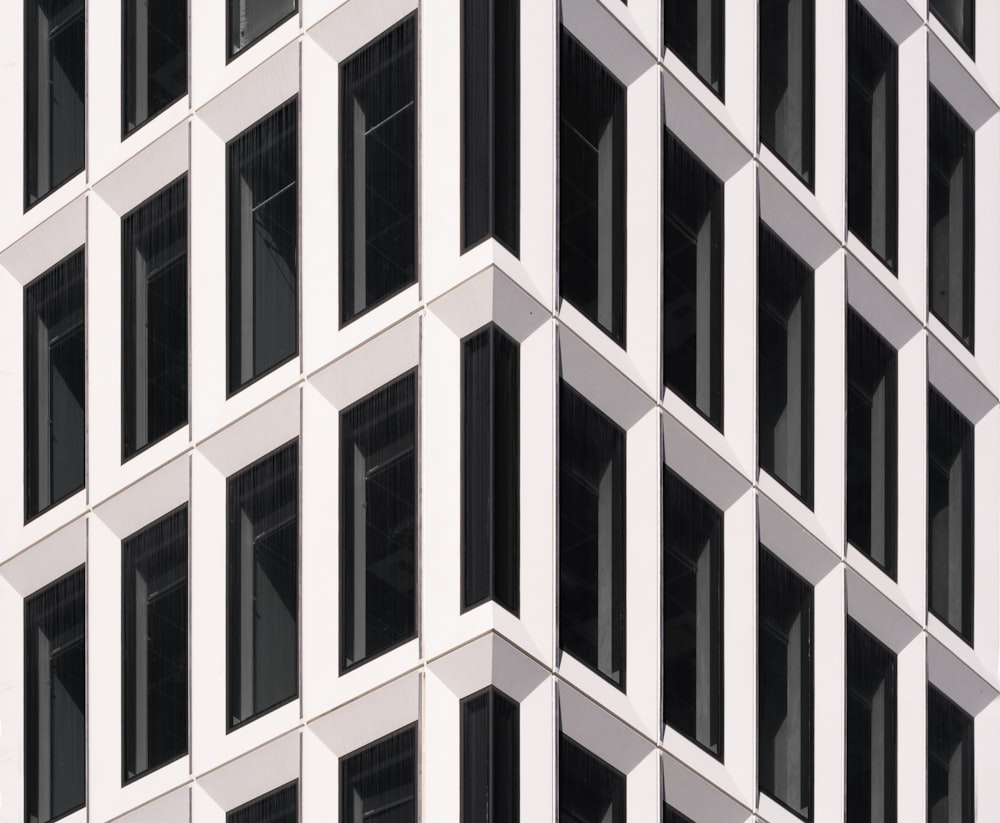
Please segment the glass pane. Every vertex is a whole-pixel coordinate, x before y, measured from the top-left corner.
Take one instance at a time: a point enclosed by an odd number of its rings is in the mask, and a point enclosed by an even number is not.
[[[974,820],[974,719],[934,687],[928,685],[928,749],[927,782],[928,823],[965,823]]]
[[[490,823],[494,821],[519,822],[519,705],[495,689],[490,688],[461,701],[461,823]]]
[[[230,59],[268,33],[293,14],[297,8],[296,0],[227,0],[228,52]]]
[[[297,783],[294,782],[254,800],[240,808],[230,812],[226,816],[227,823],[297,823],[298,816],[297,807]]]
[[[185,3],[174,0],[123,0],[123,131],[127,134],[153,117],[187,92],[187,27],[188,11]]]
[[[664,42],[666,47],[672,51],[721,98],[723,97],[724,77],[724,0],[665,0],[663,5],[664,19]]]
[[[559,773],[559,823],[626,823],[626,777],[608,764],[582,748],[564,735],[560,735],[560,743],[558,767]]]
[[[348,756],[341,760],[340,801],[340,823],[417,823],[416,729],[409,727]]]
[[[945,27],[958,41],[964,50],[974,57],[974,16],[975,4],[974,0],[929,0],[929,8]]]

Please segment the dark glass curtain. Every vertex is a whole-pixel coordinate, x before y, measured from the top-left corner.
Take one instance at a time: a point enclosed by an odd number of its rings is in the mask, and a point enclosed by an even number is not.
[[[722,425],[723,367],[723,247],[724,191],[722,183],[669,131],[664,130],[664,198],[663,237],[664,241],[663,352],[664,383],[720,429]]]
[[[83,487],[85,480],[85,371],[86,355],[84,306],[85,292],[84,252],[81,248],[25,287],[24,296],[25,466],[25,496],[26,518],[30,519]]]
[[[930,388],[928,394],[928,608],[971,645],[973,636],[974,550],[974,426],[936,390]]]
[[[519,254],[519,195],[520,75],[519,0],[462,0],[462,178],[463,182],[462,245],[465,250],[491,235],[515,254]]]
[[[153,117],[187,92],[187,4],[174,0],[123,0],[123,64],[122,68],[123,88],[123,132],[127,134]]]
[[[28,823],[46,823],[83,806],[86,801],[86,675],[85,572],[80,568],[26,599],[24,617],[25,645],[25,817]]]
[[[665,466],[663,472],[663,526],[664,530],[663,579],[663,705],[665,722],[718,757],[722,756],[722,578],[723,514]]]
[[[417,823],[417,783],[416,728],[411,726],[341,759],[340,790],[340,823]]]
[[[686,66],[696,73],[715,94],[722,98],[724,93],[724,51],[725,35],[724,0],[666,0],[663,5],[664,21],[664,45],[676,54]]]
[[[971,823],[974,819],[974,719],[932,685],[928,685],[927,730],[928,741],[927,784],[928,823]]]
[[[663,811],[663,823],[694,823],[689,818],[681,814],[667,804],[664,804]]]
[[[758,445],[760,465],[811,507],[813,488],[813,271],[765,226],[761,223],[759,234],[758,295]]]
[[[293,14],[297,8],[296,0],[227,0],[228,55],[230,59],[268,33]]]
[[[811,586],[761,545],[759,557],[758,600],[758,774],[760,790],[805,819],[812,819],[813,810],[813,594]]]
[[[930,310],[971,350],[974,345],[974,250],[975,222],[974,133],[936,90],[931,87],[929,99],[929,172],[928,209]]]
[[[122,544],[122,595],[123,727],[123,781],[128,781],[186,754],[188,750],[188,517],[185,505],[124,540]]]
[[[297,169],[298,114],[297,98],[293,98],[227,144],[228,212],[228,317],[229,363],[228,386],[230,394],[296,355],[298,342],[297,265],[298,216]]]
[[[226,823],[297,823],[298,817],[298,785],[296,781],[256,799],[226,814]]]
[[[975,0],[929,0],[930,11],[943,23],[945,27],[956,39],[962,47],[971,57],[975,57]]]
[[[298,589],[299,541],[298,518],[298,443],[293,440],[227,480],[227,503],[228,507],[227,604],[228,621],[227,642],[229,729],[234,727],[296,697],[298,690]]]
[[[518,344],[495,325],[489,325],[462,340],[462,516],[463,610],[492,598],[516,615],[519,607],[519,560],[520,514],[519,439],[520,397]]]
[[[416,17],[412,14],[343,63],[340,72],[340,234],[341,256],[340,289],[342,326],[379,303],[416,281]]]
[[[520,766],[519,705],[492,687],[467,698],[460,704],[461,764],[461,823],[519,823],[519,770]]]
[[[165,188],[122,219],[122,314],[123,456],[127,458],[184,424],[188,415],[188,297],[187,255],[187,180],[186,175]]]
[[[625,341],[626,235],[626,88],[563,28],[560,41],[559,130],[559,264],[560,294],[620,344]]]
[[[559,823],[626,823],[626,777],[604,761],[584,749],[563,734],[560,734],[559,759],[558,763],[559,777]]]
[[[340,571],[341,601],[341,670],[355,666],[412,638],[416,633],[416,511],[417,485],[415,372],[410,372],[341,412],[340,467],[341,556]]]
[[[897,264],[897,109],[897,47],[857,0],[851,0],[848,15],[848,221],[850,230],[894,271]]]
[[[560,647],[624,690],[625,680],[625,432],[564,382],[560,382],[559,403],[559,627]]]

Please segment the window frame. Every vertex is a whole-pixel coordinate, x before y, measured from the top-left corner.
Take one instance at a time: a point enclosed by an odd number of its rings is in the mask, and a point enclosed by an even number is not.
[[[226,61],[227,65],[243,54],[294,16],[300,13],[299,0],[291,0],[292,7],[284,16],[277,18],[266,28],[238,48],[234,48],[232,35],[233,21],[231,16],[233,3],[240,0],[226,0],[225,21],[226,47]]]
[[[500,819],[508,823],[519,823],[521,794],[520,789],[520,704],[496,687],[491,685],[461,699],[459,705],[459,738],[460,784],[459,789],[460,817],[461,823],[486,823]],[[487,717],[487,761],[485,765],[486,815],[467,815],[466,799],[470,797],[467,768],[474,771],[473,759],[484,752],[469,752],[467,736],[470,711],[473,701],[485,698]],[[514,739],[511,749],[513,764],[511,775],[510,797],[506,817],[496,811],[497,785],[497,756],[496,730],[499,724],[499,717],[504,710],[511,712],[512,721],[508,730]]]
[[[190,83],[190,61],[189,48],[190,34],[189,30],[190,8],[189,0],[184,0],[183,9],[184,42],[181,51],[184,67],[184,80],[183,89],[172,98],[160,104],[159,108],[152,110],[134,124],[130,125],[129,110],[130,106],[129,81],[132,72],[128,59],[133,56],[130,48],[132,44],[129,28],[132,16],[128,12],[130,8],[136,5],[143,0],[122,0],[121,11],[121,62],[120,71],[122,91],[121,108],[121,136],[123,140],[133,134],[188,94]],[[178,0],[166,0],[166,2],[176,4]],[[138,70],[135,81],[138,88]],[[147,85],[149,80],[147,71]]]
[[[420,782],[420,766],[418,760],[418,754],[420,750],[420,741],[418,723],[413,722],[362,746],[344,755],[339,758],[339,794],[337,804],[340,815],[340,823],[353,823],[353,815],[345,814],[348,787],[353,786],[358,778],[350,779],[350,770],[355,767],[360,769],[361,757],[370,756],[380,748],[388,749],[394,744],[408,742],[410,749],[401,756],[409,759],[412,764],[412,795],[408,799],[413,805],[413,822],[419,819],[419,805],[421,801]],[[386,765],[382,764],[376,768],[384,770]]]
[[[273,818],[269,815],[266,821],[256,816],[264,813],[257,809],[258,805],[274,798],[287,802],[286,798],[279,796],[287,794],[291,798],[294,809],[292,813],[294,820],[299,820],[299,780],[296,779],[266,792],[246,802],[235,808],[225,812],[225,823],[273,823]],[[283,812],[278,812],[283,815],[289,814],[287,809]]]

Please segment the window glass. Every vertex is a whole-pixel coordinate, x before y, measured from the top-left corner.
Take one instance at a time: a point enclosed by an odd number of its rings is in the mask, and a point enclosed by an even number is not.
[[[461,823],[490,823],[494,821],[519,822],[519,705],[492,687],[464,699],[461,704]]]
[[[297,11],[296,0],[227,0],[228,57],[231,59],[243,50],[257,41]]]
[[[663,823],[694,823],[689,818],[681,814],[666,804],[664,804],[663,813]]]
[[[188,11],[187,4],[181,0],[123,0],[123,133],[128,134],[184,95],[187,90],[187,31]]]
[[[945,27],[957,40],[962,47],[970,56],[974,56],[974,44],[975,0],[929,0],[930,11],[943,23]]]
[[[417,782],[416,727],[408,727],[347,756],[340,761],[340,823],[417,823]]]
[[[626,777],[604,761],[582,748],[566,736],[561,734],[558,765],[559,775],[559,823],[626,823]]]
[[[663,8],[664,22],[664,45],[676,54],[686,66],[694,72],[722,99],[724,88],[724,0],[664,0]]]
[[[927,785],[928,823],[964,823],[974,820],[974,719],[932,685],[928,685],[928,697],[927,736],[928,740]]]
[[[235,810],[228,812],[226,816],[226,823],[296,823],[298,818],[297,805],[297,783],[294,782],[256,799]]]

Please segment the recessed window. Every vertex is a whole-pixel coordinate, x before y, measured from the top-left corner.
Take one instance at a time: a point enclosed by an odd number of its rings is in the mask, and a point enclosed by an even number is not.
[[[558,799],[559,807],[559,823],[626,823],[626,777],[612,766],[581,747],[562,733],[560,737],[558,769],[559,775]]]
[[[85,89],[86,85],[85,0],[24,0],[25,150],[25,181],[24,204],[27,209],[82,170],[85,162]]]
[[[340,452],[340,502],[341,670],[345,670],[366,661],[416,636],[416,506],[417,495],[416,412],[415,406],[416,374],[411,372],[366,397],[341,413]]]
[[[721,512],[664,466],[663,475],[663,667],[663,706],[665,722],[718,757],[722,756],[722,562],[723,518]]]
[[[181,0],[124,0],[123,5],[123,133],[128,134],[184,95],[187,90],[187,34],[188,11],[187,4]]]
[[[928,394],[928,603],[930,610],[971,645],[973,636],[973,621],[974,435],[974,426],[941,395],[931,387]]]
[[[761,545],[759,559],[758,604],[758,775],[760,790],[802,818],[809,820],[813,815],[813,588]]]
[[[929,0],[929,9],[943,24],[970,56],[974,57],[974,46],[975,0]]]
[[[625,683],[625,432],[567,384],[561,382],[559,401],[559,646],[624,691]]]
[[[297,252],[298,242],[297,143],[297,102],[294,98],[243,132],[227,145],[228,220],[228,393],[232,394],[297,354]]]
[[[462,609],[468,609],[491,598],[517,615],[519,602],[520,485],[520,405],[518,344],[495,325],[491,324],[462,340]]]
[[[417,781],[416,728],[411,726],[372,744],[343,758],[340,763],[340,823],[417,823]]]
[[[518,704],[492,687],[463,700],[461,704],[461,823],[490,823],[494,821],[518,823],[520,802],[519,787],[520,744]]]
[[[340,69],[340,237],[341,259],[340,284],[340,321],[342,326],[416,281],[416,153],[417,139],[416,86],[416,19],[412,14],[347,60]]]
[[[815,45],[814,0],[759,0],[759,52],[760,140],[812,190],[814,184],[814,156],[815,100],[814,77]]]
[[[520,101],[520,0],[463,0],[462,11],[462,249],[466,250],[488,237],[493,237],[516,255],[519,251]]]
[[[812,505],[813,481],[813,271],[774,234],[761,223],[759,238],[758,289],[758,443],[760,467],[767,471],[808,505]]]
[[[298,817],[297,783],[293,782],[281,788],[260,797],[226,814],[226,823],[297,823]]]
[[[581,44],[563,28],[560,43],[559,116],[559,294],[620,344],[625,342],[626,187],[626,88]]]
[[[718,428],[722,428],[723,366],[723,226],[724,190],[721,182],[670,132],[664,131],[664,225],[663,366],[665,384]]]
[[[857,0],[851,0],[848,19],[848,148],[847,152],[848,222],[850,230],[872,250],[890,269],[895,270],[897,263],[897,174],[898,159],[897,138],[897,48],[895,42],[885,33]]]
[[[26,599],[24,616],[25,680],[25,728],[24,732],[25,818],[28,823],[47,823],[84,806],[86,801],[86,636],[85,575],[82,567]]]
[[[974,819],[974,719],[932,685],[928,685],[927,726],[927,789],[928,823],[965,823]]]
[[[724,88],[724,53],[725,33],[724,0],[663,0],[664,45],[678,56],[685,65],[698,75],[705,84],[722,99]]]
[[[689,818],[681,814],[667,804],[664,804],[663,811],[663,823],[694,823]]]
[[[227,731],[297,697],[298,690],[298,597],[299,579],[298,478],[299,466],[297,442],[293,442],[268,455],[228,479],[227,615],[228,718]]]
[[[82,488],[85,481],[85,367],[86,355],[84,305],[84,252],[81,248],[28,285],[24,292],[25,496],[26,516],[29,520]]]
[[[123,456],[127,458],[183,425],[188,417],[188,287],[187,264],[187,178],[182,177],[124,217],[122,226],[123,374]]]
[[[123,781],[127,782],[186,754],[188,750],[188,559],[187,510],[184,506],[122,541],[123,598],[122,633],[123,689]]]
[[[297,9],[296,0],[227,0],[228,59],[231,59],[267,34],[295,13]]]

